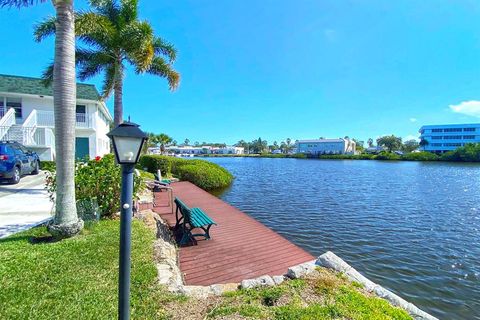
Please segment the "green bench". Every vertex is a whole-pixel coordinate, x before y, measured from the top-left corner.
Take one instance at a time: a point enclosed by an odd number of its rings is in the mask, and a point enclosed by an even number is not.
[[[209,232],[212,225],[217,225],[202,209],[198,208],[189,208],[186,204],[176,197],[174,201],[176,205],[176,221],[175,230],[182,229],[182,237],[179,243],[180,245],[184,245],[189,243],[190,241],[196,244],[196,241],[195,237],[203,237],[207,240],[211,238]],[[205,233],[192,233],[192,230],[197,228],[202,229]]]

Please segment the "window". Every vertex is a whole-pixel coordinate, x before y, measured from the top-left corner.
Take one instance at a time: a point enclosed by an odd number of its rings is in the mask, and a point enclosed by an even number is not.
[[[437,147],[439,147],[443,145],[440,143],[433,143],[429,145]]]
[[[447,147],[459,147],[463,145],[460,143],[445,143],[444,146]]]
[[[475,132],[476,130],[476,128],[464,128],[463,131],[466,132]]]
[[[444,129],[444,132],[461,132],[462,130],[462,128],[448,128]]]
[[[475,135],[465,135],[464,134],[463,139],[475,139]]]
[[[6,110],[10,109],[8,108],[13,108],[15,111],[15,118],[19,119],[23,118],[22,113],[22,109],[21,98],[11,98],[7,97],[6,100]]]
[[[76,105],[76,122],[85,123],[86,121],[86,106],[84,105]]]
[[[431,139],[436,140],[444,139],[443,138],[443,136],[432,136]]]
[[[462,139],[462,136],[456,135],[452,135],[454,136],[445,136],[442,138],[447,139],[451,139],[449,140],[454,139]]]
[[[443,129],[432,129],[431,131],[432,133],[439,132],[443,132]]]

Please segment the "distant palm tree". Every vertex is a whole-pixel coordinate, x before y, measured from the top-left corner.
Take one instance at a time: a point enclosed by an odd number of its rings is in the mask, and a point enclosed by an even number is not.
[[[56,177],[55,215],[53,223],[49,227],[49,231],[57,238],[71,237],[80,232],[83,227],[83,221],[77,215],[75,196],[75,120],[76,92],[75,67],[75,41],[73,0],[51,0],[56,12],[56,16],[53,21],[56,31],[54,57],[54,61],[51,71],[53,82],[54,113],[55,131]],[[0,0],[0,7],[10,6],[23,7],[46,1],[24,0]]]
[[[184,144],[187,146],[188,146],[190,141],[188,138],[184,140]]]
[[[165,146],[171,143],[173,140],[171,137],[166,134],[162,134],[164,133],[157,135],[158,141],[160,144],[160,148],[162,155],[165,151]]]
[[[369,138],[367,141],[368,146],[371,148],[372,147],[374,142],[372,138]]]
[[[155,36],[150,23],[138,20],[138,0],[89,0],[92,10],[77,13],[75,29],[76,34],[89,48],[77,48],[76,57],[76,62],[79,69],[78,78],[83,81],[104,72],[104,78],[101,96],[105,99],[114,93],[114,126],[123,122],[123,86],[125,67],[125,63],[132,65],[137,74],[147,73],[163,77],[167,79],[171,90],[175,90],[179,86],[180,77],[179,73],[173,69],[172,64],[177,56],[174,46]],[[36,40],[40,41],[55,32],[55,18],[48,18],[36,26],[35,34]],[[44,76],[47,80],[51,78],[52,68],[50,67],[45,71]]]

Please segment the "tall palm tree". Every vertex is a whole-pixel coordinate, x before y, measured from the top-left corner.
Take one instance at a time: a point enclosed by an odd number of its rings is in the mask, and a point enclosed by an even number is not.
[[[174,47],[160,38],[155,36],[151,25],[146,21],[138,20],[138,0],[89,0],[92,10],[76,14],[75,33],[87,47],[78,47],[76,53],[76,60],[79,70],[78,77],[82,81],[104,72],[102,96],[105,99],[114,93],[114,126],[123,122],[123,85],[126,63],[133,66],[137,74],[147,73],[166,78],[172,91],[178,87],[180,79],[179,73],[173,69],[172,63],[176,60],[176,51]],[[35,36],[38,42],[56,32],[55,18],[48,18],[36,26]],[[44,75],[47,80],[51,78],[52,68],[48,67]]]
[[[79,233],[83,227],[83,221],[78,218],[76,209],[74,176],[75,172],[75,116],[76,94],[75,65],[75,41],[73,0],[51,0],[57,14],[53,24],[56,31],[54,57],[54,63],[52,68],[55,128],[56,178],[55,216],[53,223],[48,227],[53,236],[60,238],[69,237]],[[23,7],[46,1],[24,0],[0,0],[0,6],[10,6]]]

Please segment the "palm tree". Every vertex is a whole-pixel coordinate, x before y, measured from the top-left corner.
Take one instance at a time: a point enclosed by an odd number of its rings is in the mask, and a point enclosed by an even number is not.
[[[54,56],[54,61],[51,71],[53,79],[53,88],[55,132],[56,172],[56,180],[55,215],[53,222],[48,229],[53,236],[59,238],[71,237],[80,232],[83,227],[83,221],[77,215],[75,196],[75,183],[74,179],[75,173],[75,117],[76,95],[75,64],[75,19],[73,7],[73,0],[51,0],[57,14],[53,21],[56,32]],[[0,7],[11,6],[21,7],[32,5],[39,2],[45,2],[45,0],[0,0]]]
[[[187,147],[188,146],[190,141],[187,137],[184,141],[184,143]]]
[[[165,146],[172,142],[173,140],[171,137],[166,134],[160,133],[162,134],[157,135],[158,143],[160,144],[160,148],[162,155],[165,151]]]
[[[146,21],[139,21],[138,16],[138,0],[89,0],[92,10],[76,14],[75,34],[90,48],[78,47],[76,53],[76,63],[79,69],[78,76],[82,81],[104,72],[104,79],[102,89],[102,96],[104,100],[114,93],[114,126],[123,122],[123,83],[126,63],[130,64],[135,70],[136,74],[148,73],[166,78],[172,91],[178,87],[180,79],[179,73],[174,70],[172,65],[176,57],[176,51],[174,47],[160,38],[155,36],[151,25]],[[37,42],[56,32],[55,18],[48,18],[36,26],[35,35]],[[44,72],[44,77],[48,80],[52,75],[51,66]]]
[[[374,142],[372,138],[369,138],[367,141],[367,143],[370,148],[373,147],[373,142]]]

